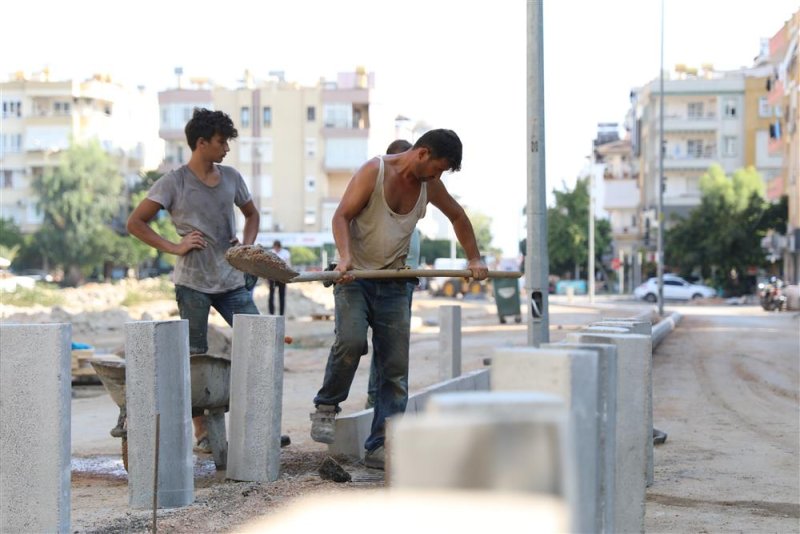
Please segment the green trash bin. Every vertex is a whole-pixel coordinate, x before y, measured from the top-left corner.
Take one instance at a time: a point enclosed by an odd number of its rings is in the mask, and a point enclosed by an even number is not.
[[[521,302],[519,284],[519,280],[515,278],[497,278],[492,280],[493,290],[496,305],[500,323],[505,325],[506,321],[506,317],[513,316],[516,323],[521,323]]]

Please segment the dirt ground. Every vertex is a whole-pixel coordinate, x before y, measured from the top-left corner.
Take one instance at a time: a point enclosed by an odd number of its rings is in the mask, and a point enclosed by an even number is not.
[[[656,484],[648,490],[647,532],[800,532],[798,464],[798,315],[768,314],[753,306],[681,306],[675,308],[685,316],[679,328],[662,343],[654,357],[654,424],[670,434],[666,444],[655,449]],[[313,395],[319,387],[333,333],[333,321],[312,320],[311,316],[333,308],[331,291],[316,283],[288,286],[286,334],[295,339],[285,350],[283,429],[293,443],[282,451],[280,480],[269,484],[231,482],[215,471],[211,456],[195,456],[196,502],[182,509],[158,511],[158,528],[166,532],[231,532],[254,518],[275,513],[297,497],[310,494],[373,490],[384,486],[383,473],[338,457],[354,481],[342,484],[322,480],[316,470],[327,455],[326,447],[310,440],[308,415]],[[118,408],[100,385],[73,387],[72,423],[72,532],[148,532],[152,519],[150,511],[129,509],[127,502],[127,477],[120,460],[120,441],[107,433],[116,423]],[[114,352],[124,345],[123,323],[136,318],[165,319],[177,313],[173,301],[160,301],[124,308],[110,288],[92,287],[71,293],[68,306],[58,310],[0,308],[3,322],[73,321],[74,340],[93,344],[99,351]],[[496,346],[525,346],[527,337],[524,308],[522,324],[499,324],[493,300],[456,301],[462,306],[463,371],[481,368]],[[438,308],[455,301],[417,293],[413,309],[409,390],[413,392],[437,381]],[[632,316],[653,308],[630,300],[600,299],[592,306],[577,297],[571,304],[561,297],[550,298],[550,336],[553,343],[586,324],[606,317]],[[345,413],[360,410],[366,400],[367,360],[358,370],[349,398],[342,406]],[[256,289],[256,303],[263,312],[266,308],[266,290],[261,283]],[[219,316],[211,318],[225,338],[231,333]]]

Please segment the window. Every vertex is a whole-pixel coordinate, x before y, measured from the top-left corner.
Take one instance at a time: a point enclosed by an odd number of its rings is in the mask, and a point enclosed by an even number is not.
[[[162,108],[161,113],[161,122],[162,126],[167,126],[169,123],[169,108]]]
[[[184,159],[183,152],[184,154],[183,146],[177,146],[176,149],[176,157],[177,163],[182,164],[184,163]]]
[[[268,175],[262,175],[259,180],[260,186],[260,196],[263,198],[272,198],[273,194],[273,183],[272,176]]]
[[[316,119],[316,110],[314,106],[308,106],[307,109],[307,121],[310,122],[314,122]]]
[[[313,176],[306,176],[305,181],[305,188],[306,192],[314,192],[316,189],[316,178]]]
[[[260,213],[260,221],[259,226],[260,231],[271,231],[273,227],[273,215],[271,209],[262,209]]]
[[[316,157],[317,151],[317,138],[305,138],[305,155],[307,159],[312,159]]]
[[[308,225],[312,225],[316,224],[316,209],[312,208],[306,208],[305,213],[304,220],[304,224]]]
[[[767,97],[759,97],[759,117],[766,118],[770,117],[771,112]]]
[[[241,127],[246,128],[250,126],[250,107],[242,107],[241,110],[240,119]]]
[[[2,103],[2,113],[3,117],[21,117],[21,101],[4,100]]]
[[[695,102],[693,103],[689,103],[687,111],[688,115],[688,118],[692,119],[696,119],[703,118],[703,108],[704,106],[702,102]]]
[[[737,140],[736,136],[723,136],[723,157],[732,157],[737,155]]]
[[[693,158],[701,158],[703,154],[703,140],[687,140],[687,153],[688,157]]]
[[[183,118],[184,122],[188,122],[192,117],[193,116],[194,108],[192,107],[184,107],[183,112]]]
[[[0,134],[0,154],[12,154],[21,152],[22,146],[22,134]]]
[[[272,114],[271,107],[267,106],[263,107],[263,112],[262,123],[264,127],[271,127],[272,119]]]
[[[724,112],[724,118],[735,118],[737,115],[737,101],[734,99],[727,99],[725,103]]]
[[[324,126],[327,128],[353,128],[353,114],[352,105],[348,103],[328,103],[323,108],[323,116]]]
[[[13,188],[13,171],[9,170],[4,170],[3,173],[3,188]]]

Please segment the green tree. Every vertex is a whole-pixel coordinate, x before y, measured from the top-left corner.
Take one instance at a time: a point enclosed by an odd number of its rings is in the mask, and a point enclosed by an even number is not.
[[[775,205],[771,205],[765,201],[763,179],[753,167],[737,170],[730,176],[726,176],[724,170],[718,165],[714,165],[701,177],[700,186],[702,196],[700,206],[693,210],[687,218],[673,219],[673,226],[665,231],[665,262],[686,275],[698,270],[703,278],[712,279],[714,284],[721,286],[731,293],[742,293],[750,290],[744,279],[749,268],[766,265],[765,253],[761,247],[761,240],[770,229],[785,230],[786,218],[786,204],[784,200]]]
[[[585,277],[588,260],[588,236],[589,202],[588,179],[578,179],[574,190],[553,191],[555,199],[555,206],[547,209],[549,271],[561,276],[574,272],[580,277]],[[602,256],[611,246],[611,230],[609,221],[595,219],[595,256],[596,264],[600,269]]]
[[[39,197],[39,208],[43,216],[43,222],[36,239],[42,248],[43,254],[51,264],[62,266],[65,272],[65,282],[69,285],[79,285],[92,268],[105,262],[110,249],[109,243],[102,238],[109,236],[104,229],[118,212],[123,181],[115,163],[95,140],[83,145],[74,143],[65,151],[61,153],[58,166],[43,173],[41,177],[34,180],[33,185]]]
[[[116,237],[113,244],[111,256],[114,262],[118,264],[139,266],[145,263],[154,265],[162,261],[174,266],[176,257],[170,254],[164,254],[147,244],[132,236],[125,235]],[[162,175],[154,171],[149,171],[141,175],[142,179],[137,185],[132,188],[130,196],[130,212],[145,199],[150,188]],[[162,237],[173,242],[178,242],[180,238],[166,210],[161,210],[150,223],[151,228]]]
[[[491,245],[493,238],[491,231],[492,218],[478,211],[467,208],[466,211],[472,225],[480,253],[487,253],[491,251]]]
[[[13,263],[20,250],[23,246],[25,241],[24,237],[19,228],[15,223],[13,219],[0,218],[0,257],[1,257]]]
[[[290,248],[291,260],[292,265],[295,266],[319,264],[320,260],[318,255],[315,251],[308,247],[300,246]]]

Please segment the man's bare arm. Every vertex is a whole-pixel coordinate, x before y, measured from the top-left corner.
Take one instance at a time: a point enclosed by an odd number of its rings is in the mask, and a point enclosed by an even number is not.
[[[162,252],[182,256],[192,250],[205,248],[206,242],[202,233],[198,231],[194,231],[184,236],[178,244],[163,238],[150,227],[149,223],[162,208],[160,204],[149,199],[145,198],[134,210],[128,219],[126,227],[129,233],[145,243]]]
[[[243,231],[243,245],[252,245],[255,241],[257,237],[260,223],[260,215],[253,201],[251,200],[241,206],[240,209],[244,216],[245,220]]]

